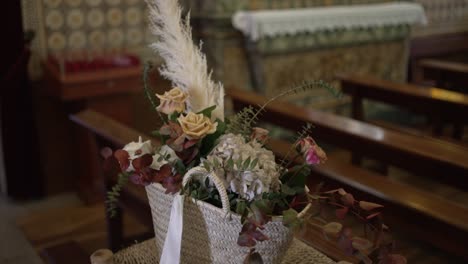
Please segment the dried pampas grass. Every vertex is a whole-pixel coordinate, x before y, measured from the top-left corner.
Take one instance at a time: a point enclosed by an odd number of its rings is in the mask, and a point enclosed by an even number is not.
[[[177,0],[146,0],[150,10],[150,28],[152,32],[159,40],[150,46],[161,55],[165,63],[160,69],[161,75],[171,81],[173,85],[178,87],[188,94],[188,110],[198,112],[206,108],[216,105],[216,109],[212,112],[212,118],[224,120],[224,89],[222,83],[216,83],[211,80],[211,72],[208,72],[206,58],[200,48],[193,43],[189,15],[186,18],[184,23],[182,20],[182,10]]]

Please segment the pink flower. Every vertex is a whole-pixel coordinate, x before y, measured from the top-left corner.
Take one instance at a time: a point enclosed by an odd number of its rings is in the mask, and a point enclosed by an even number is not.
[[[325,162],[327,159],[326,153],[322,150],[310,136],[303,138],[297,142],[296,146],[296,150],[303,155],[304,158],[307,164],[314,165],[320,164]]]
[[[265,129],[259,127],[255,127],[252,129],[251,140],[256,140],[260,143],[265,144],[265,143],[269,138],[268,133],[269,135],[269,131]]]

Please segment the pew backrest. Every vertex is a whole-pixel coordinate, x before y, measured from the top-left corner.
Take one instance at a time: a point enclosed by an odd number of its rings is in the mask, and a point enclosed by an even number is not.
[[[348,118],[297,106],[287,102],[277,101],[267,106],[261,120],[299,132],[305,123],[310,123],[314,126],[313,133],[317,139],[348,150],[358,154],[382,161],[387,164],[402,168],[414,173],[429,177],[433,177],[440,181],[465,190],[468,190],[468,159],[468,148],[438,140],[400,133]],[[231,88],[226,91],[232,100],[235,110],[239,110],[249,105],[258,106],[266,102],[266,98],[252,92]]]

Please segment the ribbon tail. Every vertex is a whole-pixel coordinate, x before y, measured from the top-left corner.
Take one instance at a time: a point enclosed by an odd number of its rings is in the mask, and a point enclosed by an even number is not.
[[[183,208],[184,196],[182,195],[176,194],[173,201],[171,211],[170,219],[169,223],[165,241],[160,260],[160,264],[169,264],[180,263],[181,253],[182,236],[183,228]]]

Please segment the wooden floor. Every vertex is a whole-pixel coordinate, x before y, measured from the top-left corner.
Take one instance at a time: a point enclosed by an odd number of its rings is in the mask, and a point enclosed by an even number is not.
[[[89,256],[97,249],[107,248],[106,233],[106,227],[104,206],[102,203],[90,207],[82,205],[80,206],[73,206],[34,213],[23,217],[17,221],[18,226],[25,234],[28,239],[39,254],[44,250],[49,248],[70,242],[75,242],[82,247]],[[130,236],[142,233],[146,231],[136,220],[129,217],[124,218],[126,235]]]

